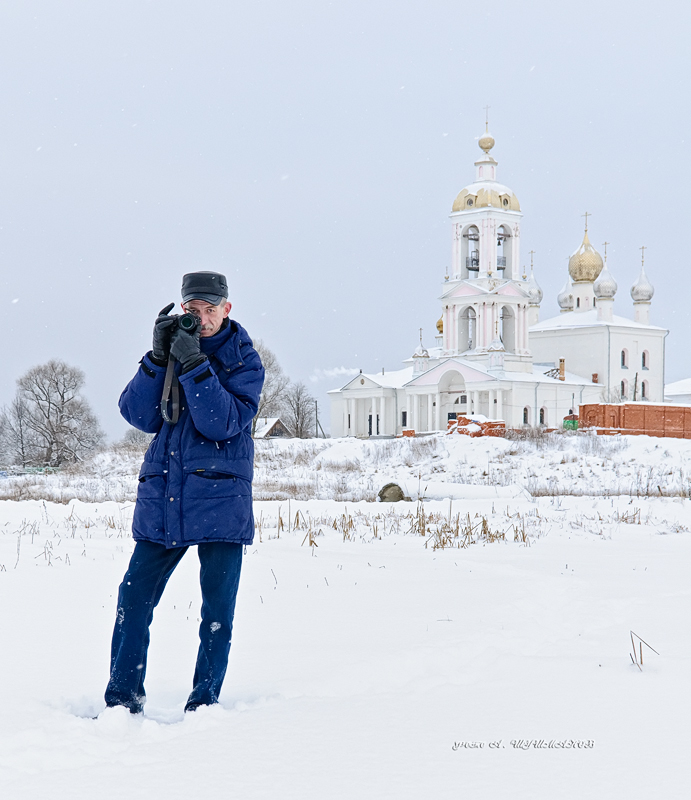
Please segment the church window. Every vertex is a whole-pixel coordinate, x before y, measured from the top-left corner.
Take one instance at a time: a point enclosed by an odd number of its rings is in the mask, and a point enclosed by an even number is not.
[[[471,350],[475,347],[475,331],[476,315],[474,309],[470,308],[465,308],[460,315],[460,324],[458,328],[458,348],[459,352],[463,352]]]
[[[407,427],[407,411],[403,410],[401,413],[401,421],[402,427]]]
[[[649,397],[648,381],[643,381],[641,385],[641,399],[646,401]]]
[[[524,407],[523,412],[523,424],[529,424],[529,409],[528,407]]]
[[[628,389],[628,384],[626,380],[622,380],[620,386],[620,391],[621,399],[623,400],[627,399]]]
[[[351,416],[349,413],[347,416],[348,421],[347,426],[349,430],[351,427]]]
[[[499,319],[499,337],[507,352],[515,352],[516,342],[516,319],[514,310],[510,306],[505,306],[501,308]]]
[[[461,395],[460,398],[460,404],[464,405],[467,404],[467,395]]]
[[[649,354],[647,350],[642,351],[641,364],[643,370],[648,370],[649,368]]]
[[[546,425],[546,410],[543,406],[539,413],[539,417],[540,425]]]
[[[626,369],[628,369],[628,352],[625,348],[621,352],[621,368]]]
[[[503,199],[503,204],[505,207],[509,205],[509,200],[506,198]]]
[[[576,301],[576,308],[580,308],[580,298],[577,298]]]
[[[473,200],[472,198],[467,198],[466,203],[468,207],[473,206],[474,201]]]

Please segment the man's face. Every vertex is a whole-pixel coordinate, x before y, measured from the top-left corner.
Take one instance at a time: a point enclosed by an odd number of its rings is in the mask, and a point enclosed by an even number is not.
[[[201,320],[201,337],[206,338],[212,336],[219,331],[224,319],[227,318],[231,308],[231,303],[227,302],[215,306],[207,302],[200,300],[192,300],[182,304],[183,310],[196,316]]]

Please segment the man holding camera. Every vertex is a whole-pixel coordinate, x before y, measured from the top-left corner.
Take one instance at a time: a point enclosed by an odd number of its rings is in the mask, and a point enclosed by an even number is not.
[[[162,310],[155,323],[152,350],[140,361],[140,368],[121,395],[119,405],[123,417],[138,430],[155,434],[141,468],[133,521],[134,553],[119,589],[116,621],[112,640],[110,680],[105,693],[106,706],[126,706],[132,714],[142,712],[145,699],[144,683],[150,624],[166,583],[190,545],[198,546],[202,600],[199,648],[192,689],[184,711],[217,703],[226,671],[243,550],[253,540],[254,526],[252,510],[253,442],[250,433],[264,379],[264,369],[246,331],[228,316],[231,308],[225,276],[214,272],[195,272],[183,276],[182,295],[183,316],[170,316],[173,303]]]

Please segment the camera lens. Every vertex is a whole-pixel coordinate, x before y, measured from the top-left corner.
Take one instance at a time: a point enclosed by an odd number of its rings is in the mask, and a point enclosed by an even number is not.
[[[184,330],[188,332],[194,331],[197,327],[198,321],[197,317],[191,314],[185,314],[180,317],[178,325]]]

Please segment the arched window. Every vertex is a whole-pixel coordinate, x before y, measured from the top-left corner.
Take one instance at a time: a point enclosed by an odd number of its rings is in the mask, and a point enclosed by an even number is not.
[[[645,400],[649,399],[649,394],[648,381],[643,380],[641,386],[641,400]]]
[[[620,386],[620,391],[621,399],[623,400],[627,399],[628,393],[628,383],[626,380],[622,380]]]
[[[642,351],[641,362],[642,369],[647,370],[649,369],[649,354],[647,350]]]
[[[476,325],[476,313],[473,308],[467,307],[461,311],[458,321],[458,348],[459,352],[465,352],[473,349],[476,345],[475,339]]]
[[[529,409],[528,407],[524,407],[523,412],[523,424],[527,425],[528,423],[529,425]]]
[[[580,298],[576,298],[576,308],[580,308]]]
[[[628,353],[627,349],[622,349],[621,354],[621,368],[626,369],[628,369]]]
[[[539,413],[539,417],[540,425],[546,425],[546,410],[543,406]]]
[[[516,346],[516,316],[514,310],[509,306],[503,306],[500,311],[499,326],[499,335],[504,347],[507,352],[515,352]]]
[[[459,226],[456,234],[457,240],[460,239],[461,246],[459,270],[457,277],[465,278],[477,276],[479,268],[479,231],[478,227],[474,225],[470,225],[463,232]]]
[[[508,226],[502,225],[497,229],[497,258],[496,269],[506,275],[510,277],[512,265],[511,262],[511,233]]]

